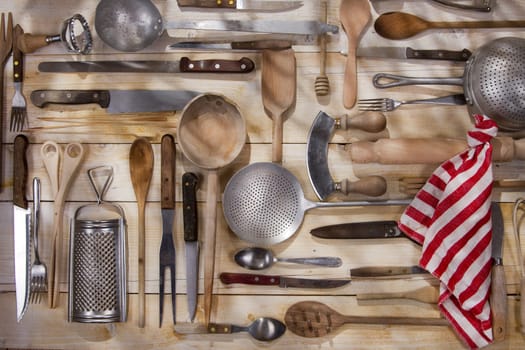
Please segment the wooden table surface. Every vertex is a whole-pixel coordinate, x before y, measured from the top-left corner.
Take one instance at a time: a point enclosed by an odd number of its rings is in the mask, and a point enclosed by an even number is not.
[[[21,323],[16,323],[12,218],[12,158],[14,133],[7,128],[13,93],[12,64],[10,59],[6,64],[3,131],[3,190],[0,196],[0,226],[4,227],[0,245],[0,305],[1,311],[0,348],[38,348],[117,349],[123,348],[224,349],[268,348],[279,349],[459,349],[466,348],[449,327],[427,326],[347,325],[325,338],[301,338],[288,331],[283,337],[269,344],[257,342],[244,333],[232,335],[183,335],[174,333],[168,296],[166,300],[163,327],[158,328],[158,256],[161,233],[160,196],[160,140],[163,134],[175,135],[180,112],[157,113],[137,123],[132,120],[140,115],[110,115],[98,106],[53,106],[43,109],[28,104],[29,128],[23,132],[29,139],[28,162],[29,170],[27,198],[32,201],[29,183],[34,176],[42,181],[41,258],[50,263],[53,204],[49,179],[39,149],[45,141],[52,140],[60,143],[81,142],[88,152],[74,180],[64,210],[64,232],[68,232],[68,223],[78,206],[96,201],[88,180],[87,170],[99,165],[112,165],[116,174],[105,199],[124,207],[128,228],[128,321],[122,324],[98,325],[67,322],[67,249],[61,252],[64,264],[60,278],[61,290],[58,309],[50,309],[44,304],[31,304]],[[104,49],[93,28],[96,0],[56,1],[4,0],[0,4],[0,12],[12,12],[15,20],[28,34],[57,34],[64,20],[76,13],[83,14],[91,25],[96,43],[94,53],[85,59],[137,60],[160,59],[172,60],[187,56],[193,59],[250,57],[256,64],[256,72],[248,75],[220,77],[167,74],[63,74],[38,72],[38,63],[51,60],[77,60],[85,58],[67,53],[59,42],[26,56],[24,91],[26,98],[35,89],[185,89],[223,94],[237,103],[247,124],[247,142],[238,158],[219,172],[221,192],[233,173],[247,164],[271,160],[272,122],[263,110],[260,81],[261,53],[253,51],[185,51],[125,53]],[[222,272],[247,272],[233,262],[234,252],[250,244],[239,239],[226,225],[219,202],[218,214],[212,322],[246,325],[261,315],[283,319],[287,308],[297,301],[318,300],[346,315],[440,317],[436,306],[407,299],[358,302],[356,294],[371,292],[406,292],[428,285],[429,281],[420,278],[376,281],[360,280],[336,289],[308,290],[221,284],[217,276]],[[271,248],[280,257],[338,256],[344,261],[340,268],[293,267],[279,264],[262,273],[292,276],[348,278],[350,268],[366,266],[397,266],[417,264],[421,248],[406,239],[352,240],[333,241],[313,238],[309,233],[312,228],[329,224],[377,220],[398,220],[403,206],[314,209],[307,213],[300,228],[293,237]],[[383,138],[416,137],[465,138],[466,132],[473,126],[465,106],[402,106],[387,115],[387,130],[375,135],[355,130],[336,131],[329,146],[329,166],[334,180],[380,174],[388,180],[388,192],[381,199],[411,198],[400,187],[401,177],[427,177],[437,165],[410,165],[352,164],[347,153],[353,141]],[[297,69],[297,101],[284,124],[283,166],[297,176],[308,200],[318,200],[308,179],[305,154],[308,132],[318,112],[323,111],[332,116],[359,114],[357,108],[345,109],[342,103],[342,87],[345,59],[340,53],[341,41],[340,34],[328,38],[327,72],[331,89],[329,96],[316,98],[313,81],[319,73],[319,46],[295,46]],[[379,71],[413,76],[454,77],[463,75],[464,64],[445,61],[426,61],[359,57],[358,62],[358,98],[389,97],[400,99],[428,98],[462,92],[462,86],[411,86],[380,90],[374,88],[370,78]],[[128,157],[131,143],[138,136],[147,137],[153,144],[155,165],[146,207],[146,328],[138,328],[137,206],[129,174]],[[508,327],[505,340],[487,347],[491,349],[523,349],[525,341],[519,329],[519,267],[511,217],[514,200],[522,195],[523,186],[503,187],[500,182],[494,190],[494,200],[501,202],[505,224],[503,256],[508,294]],[[423,49],[474,50],[485,42],[503,36],[525,37],[523,30],[432,30],[405,41],[391,41],[380,37],[369,23],[361,41],[361,47],[393,46]],[[177,324],[188,323],[182,213],[181,175],[189,170],[197,173],[201,180],[198,195],[199,223],[204,226],[207,173],[185,159],[177,143],[175,240],[176,250]],[[525,1],[513,0],[499,1],[491,14],[484,14],[450,9],[429,1],[378,1],[386,10],[371,7],[372,20],[387,10],[402,10],[431,20],[522,19],[525,8]],[[155,0],[164,19],[260,19],[321,20],[320,1],[304,1],[304,6],[292,12],[275,13],[180,11],[175,0]],[[525,180],[524,161],[495,163],[494,171],[496,180]],[[201,255],[197,323],[203,322],[203,267],[205,258]],[[339,24],[339,0],[329,0],[328,5],[328,23]],[[354,200],[368,197],[351,194],[328,200]],[[178,35],[198,36],[203,34],[188,31]]]

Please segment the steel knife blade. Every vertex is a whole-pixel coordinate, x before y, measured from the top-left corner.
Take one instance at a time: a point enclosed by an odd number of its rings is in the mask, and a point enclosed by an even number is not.
[[[182,181],[184,235],[186,258],[187,299],[188,305],[189,318],[193,322],[196,312],[198,292],[199,264],[198,220],[197,211],[196,192],[199,180],[194,173],[188,172],[183,174]]]
[[[27,137],[23,135],[17,135],[14,140],[13,179],[13,199],[14,221],[14,247],[15,269],[15,279],[17,322],[21,321],[27,309],[29,297],[29,266],[30,255],[29,251],[30,223],[30,212],[25,194],[28,171],[26,153],[29,143]]]
[[[49,104],[64,104],[69,105],[90,104],[94,103],[103,108],[107,108],[107,112],[111,114],[128,113],[153,112],[182,110],[191,99],[200,94],[199,92],[187,90],[36,90],[31,92],[30,99],[35,106],[42,108]]]
[[[491,291],[490,302],[492,313],[493,336],[496,341],[502,341],[505,337],[506,331],[507,309],[507,296],[506,283],[502,257],[502,251],[504,231],[504,222],[502,212],[500,207],[497,202],[492,202],[491,207],[492,233],[492,254],[493,262],[491,274]]]
[[[461,61],[466,61],[472,54],[469,50],[465,49],[460,51],[442,50],[417,50],[410,47],[361,47],[357,49],[357,57],[389,58],[406,59],[429,59],[438,60]]]
[[[430,274],[426,270],[416,265],[410,266],[373,266],[350,269],[350,276],[353,278],[401,278],[412,275],[417,275]]]
[[[273,275],[267,275],[244,273],[220,273],[220,280],[225,284],[233,284],[235,283],[253,285],[271,285],[278,286],[281,288],[319,288],[323,289],[328,288],[335,288],[343,286],[351,282],[351,279],[311,279],[288,277]]]
[[[370,222],[360,222],[331,225],[324,226],[312,229],[310,232],[315,237],[331,239],[357,239],[380,238],[389,238],[406,237],[402,231],[398,227],[396,221],[372,221]]]
[[[303,6],[302,1],[273,1],[251,0],[231,0],[227,1],[207,0],[177,0],[179,7],[183,8],[187,7],[194,8],[226,9],[241,11],[273,12],[278,12],[294,10]]]

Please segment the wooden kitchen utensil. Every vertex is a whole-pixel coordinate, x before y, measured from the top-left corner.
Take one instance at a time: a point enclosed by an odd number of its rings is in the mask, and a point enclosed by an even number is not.
[[[137,202],[138,210],[138,283],[139,303],[138,301],[139,312],[138,316],[139,320],[139,327],[142,328],[145,326],[145,206],[153,171],[154,156],[152,147],[149,141],[144,138],[137,138],[133,143],[130,150],[129,157],[130,175]]]
[[[453,22],[438,21],[432,22],[411,14],[400,12],[390,12],[380,15],[376,20],[374,26],[377,33],[387,39],[400,40],[409,38],[430,29],[479,28],[518,28],[525,27],[525,21],[521,20],[493,21],[451,21]]]
[[[343,103],[344,107],[349,109],[355,106],[357,94],[357,76],[356,53],[360,38],[364,30],[368,24],[371,18],[371,14],[370,5],[368,0],[342,0],[339,11],[339,17],[348,41],[348,51],[344,76],[343,87]]]
[[[12,50],[13,32],[13,20],[12,13],[9,13],[7,17],[7,26],[6,26],[4,13],[2,13],[0,23],[0,124],[4,120],[3,116],[4,110],[3,106],[4,96],[4,66]],[[2,133],[0,133],[0,154],[2,150]],[[0,175],[3,171],[3,165],[0,159]],[[1,191],[3,186],[0,186],[0,191]]]
[[[320,59],[320,74],[316,77],[314,85],[316,94],[319,97],[328,95],[330,90],[329,80],[326,74],[326,54],[327,38],[327,34],[323,34],[319,36],[319,40],[320,52],[319,51]],[[326,0],[321,3],[323,14],[324,22],[327,23],[327,19],[328,7],[327,1]]]
[[[410,325],[443,326],[448,326],[447,320],[440,318],[416,317],[380,317],[358,316],[351,316],[343,315],[326,305],[322,303],[314,301],[303,301],[295,304],[287,309],[284,320],[287,327],[290,331],[300,336],[311,338],[316,337],[322,337],[335,331],[340,327],[347,323],[368,324]]]
[[[282,162],[283,123],[286,114],[295,103],[296,95],[296,66],[294,50],[290,48],[282,50],[264,50],[262,54],[262,65],[261,80],[262,100],[266,114],[273,120],[272,161],[278,163]]]

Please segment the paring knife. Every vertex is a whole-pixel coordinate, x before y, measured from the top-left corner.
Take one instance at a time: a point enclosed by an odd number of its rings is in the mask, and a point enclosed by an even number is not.
[[[504,231],[504,223],[501,209],[498,203],[493,202],[491,206],[492,232],[492,254],[493,262],[491,274],[491,291],[490,302],[492,313],[492,322],[494,341],[500,341],[504,340],[506,332],[507,308],[507,298],[506,283],[502,257],[502,250]]]
[[[173,136],[169,134],[164,134],[161,140],[161,204],[162,226],[162,236],[159,255],[159,327],[162,326],[164,299],[165,271],[170,269],[171,297],[173,323],[176,323],[176,253],[173,238],[173,228],[175,213],[175,145]]]
[[[303,5],[302,1],[272,1],[250,0],[230,0],[226,1],[214,0],[177,0],[178,6],[182,8],[186,7],[199,8],[222,9],[229,9],[241,11],[273,12],[288,11],[299,8]]]
[[[69,104],[74,105],[95,103],[103,108],[107,108],[107,112],[111,114],[126,113],[153,112],[182,110],[191,99],[200,94],[199,92],[186,90],[78,90],[36,90],[31,93],[30,98],[33,104],[38,107],[42,108],[49,104]]]
[[[381,238],[391,238],[406,237],[402,231],[398,227],[396,221],[372,221],[370,222],[362,222],[348,223],[324,226],[312,229],[310,232],[315,237],[331,239],[358,239]]]
[[[220,281],[225,284],[233,284],[235,283],[253,285],[269,285],[278,286],[281,288],[335,288],[343,286],[351,282],[351,279],[309,279],[288,277],[273,275],[267,275],[243,273],[220,273]]]
[[[426,60],[430,59],[437,60],[462,61],[467,61],[472,54],[470,50],[464,49],[460,51],[440,50],[418,50],[408,47],[361,47],[357,49],[357,56],[360,57],[386,58],[407,59],[422,59]]]
[[[249,73],[255,68],[255,64],[251,59],[244,57],[238,60],[217,59],[197,60],[191,60],[187,57],[183,57],[178,61],[156,61],[154,60],[148,61],[49,61],[41,62],[38,67],[39,72],[73,73],[77,72],[94,73],[194,73]]]
[[[199,180],[194,173],[188,172],[183,175],[182,180],[184,235],[186,258],[186,271],[187,297],[189,317],[192,322],[194,321],[197,305],[198,289],[199,267],[199,253],[198,230],[198,220],[197,211],[196,192]]]
[[[31,215],[25,195],[28,172],[26,153],[29,143],[27,137],[23,135],[17,135],[14,140],[13,179],[14,241],[15,275],[17,321],[20,322],[24,314],[27,309],[29,297],[29,271],[30,257],[29,253],[30,231],[30,221]]]

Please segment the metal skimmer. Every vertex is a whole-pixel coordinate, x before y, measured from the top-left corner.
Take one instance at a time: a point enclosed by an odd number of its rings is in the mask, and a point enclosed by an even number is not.
[[[70,235],[69,269],[69,321],[90,323],[95,322],[125,322],[127,317],[126,280],[126,237],[124,213],[120,206],[103,202],[103,197],[110,185],[113,177],[113,169],[107,165],[88,170],[88,175],[97,197],[97,204],[89,204],[79,207],[76,211],[71,223]],[[95,181],[96,174],[107,177],[100,191]]]

